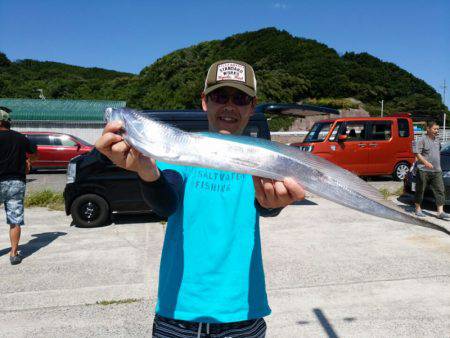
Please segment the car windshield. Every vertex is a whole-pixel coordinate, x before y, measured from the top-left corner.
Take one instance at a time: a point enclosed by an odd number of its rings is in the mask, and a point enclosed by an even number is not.
[[[331,127],[333,123],[331,122],[323,122],[319,123],[315,123],[308,134],[307,135],[304,140],[304,142],[319,142],[324,141],[329,132]]]
[[[450,144],[448,144],[441,149],[441,153],[448,153],[446,154],[450,155]]]
[[[76,136],[70,135],[73,139],[84,145],[88,146],[92,146],[93,148],[93,145],[88,142],[77,137]]]

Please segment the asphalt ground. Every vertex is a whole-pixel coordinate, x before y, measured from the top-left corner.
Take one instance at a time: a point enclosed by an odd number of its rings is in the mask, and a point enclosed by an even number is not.
[[[450,236],[428,229],[378,218],[345,208],[320,198],[309,196],[307,201],[286,208],[278,217],[262,219],[261,230],[267,287],[272,314],[266,318],[268,325],[267,337],[450,337]],[[0,276],[0,337],[150,337],[157,286],[159,259],[165,228],[164,224],[149,216],[121,216],[110,226],[92,229],[70,227],[70,219],[62,212],[33,208],[26,210],[26,224],[23,228],[21,251],[26,257],[21,265],[11,266],[8,258],[9,244],[7,228],[2,217],[0,221]],[[430,219],[449,228],[449,223],[430,217]]]

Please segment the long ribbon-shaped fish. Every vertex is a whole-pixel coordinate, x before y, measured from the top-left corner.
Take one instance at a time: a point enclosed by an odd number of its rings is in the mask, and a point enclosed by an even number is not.
[[[301,151],[295,148],[275,142],[244,136],[227,135],[216,133],[190,133],[178,129],[150,118],[138,111],[126,108],[115,109],[107,108],[105,112],[105,122],[122,121],[124,140],[144,155],[164,162],[182,165],[210,168],[279,180],[290,177],[312,193],[345,206],[376,216],[426,227],[450,234],[447,229],[431,222],[414,217],[406,213],[394,204],[384,199],[378,191],[354,174],[310,153]]]

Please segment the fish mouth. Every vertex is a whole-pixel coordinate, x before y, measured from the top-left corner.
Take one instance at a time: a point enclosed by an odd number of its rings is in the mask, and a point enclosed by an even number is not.
[[[112,116],[113,110],[113,108],[109,107],[107,107],[104,112],[104,114],[103,119],[105,123],[111,122],[110,121]]]

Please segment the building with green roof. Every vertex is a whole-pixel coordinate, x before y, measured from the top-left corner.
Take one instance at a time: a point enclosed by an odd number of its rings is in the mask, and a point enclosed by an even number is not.
[[[100,135],[104,125],[103,118],[103,113],[107,107],[120,108],[126,106],[126,101],[92,100],[45,99],[0,98],[0,106],[5,106],[12,110],[11,115],[13,129],[19,131],[44,131],[65,133],[74,135],[93,143]]]

